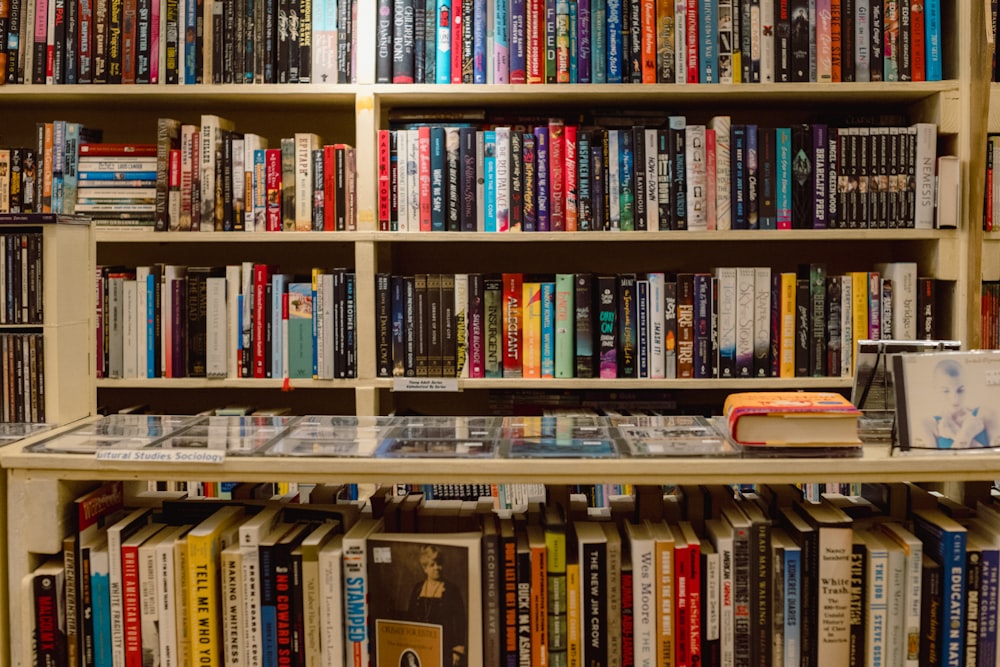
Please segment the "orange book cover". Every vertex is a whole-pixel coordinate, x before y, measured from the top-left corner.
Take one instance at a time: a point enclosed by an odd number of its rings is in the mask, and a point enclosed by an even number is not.
[[[727,397],[723,410],[732,438],[740,444],[751,445],[792,445],[797,446],[842,444],[851,445],[861,444],[857,434],[857,417],[862,413],[847,399],[836,392],[803,392],[779,391],[775,392],[745,392],[732,394]]]

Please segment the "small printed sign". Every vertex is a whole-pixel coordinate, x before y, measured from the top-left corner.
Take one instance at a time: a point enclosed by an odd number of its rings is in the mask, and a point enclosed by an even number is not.
[[[393,391],[428,392],[460,392],[459,383],[457,378],[427,378],[399,377],[393,379]]]
[[[121,461],[159,463],[187,463],[199,465],[225,463],[225,451],[211,450],[171,450],[153,449],[145,450],[108,449],[95,452],[96,461]]]

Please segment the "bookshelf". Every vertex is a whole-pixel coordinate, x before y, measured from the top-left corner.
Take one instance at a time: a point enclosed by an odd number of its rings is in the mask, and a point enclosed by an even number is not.
[[[96,253],[74,268],[62,254],[46,266],[59,267],[57,279],[45,281],[57,302],[91,306],[90,284],[69,276],[93,275],[93,264],[174,262],[192,265],[260,260],[302,270],[317,264],[352,266],[358,277],[358,379],[346,380],[293,380],[288,394],[279,380],[235,379],[93,380],[94,370],[78,366],[93,348],[87,313],[73,313],[74,328],[52,325],[52,334],[69,349],[46,366],[58,372],[56,394],[67,402],[55,412],[63,422],[91,413],[98,404],[118,409],[141,401],[165,412],[186,412],[227,403],[294,406],[297,412],[375,415],[408,408],[440,413],[485,411],[490,390],[551,391],[664,389],[705,394],[713,401],[735,389],[849,388],[850,378],[811,378],[743,380],[459,380],[460,393],[394,392],[392,379],[376,378],[374,340],[374,277],[377,272],[460,271],[608,271],[700,269],[757,262],[787,269],[799,261],[821,260],[838,269],[866,268],[877,261],[916,260],[922,273],[941,280],[938,336],[958,338],[974,349],[980,338],[980,280],[1000,277],[1000,244],[980,233],[985,131],[1000,125],[1000,91],[986,76],[985,3],[944,3],[945,81],[934,83],[703,85],[447,85],[377,85],[372,82],[374,48],[360,50],[360,83],[347,85],[269,86],[211,85],[173,86],[0,86],[0,108],[9,111],[2,142],[32,145],[35,121],[65,118],[104,129],[108,140],[151,142],[157,117],[168,116],[194,123],[202,112],[232,118],[240,130],[265,132],[272,140],[305,130],[358,147],[358,232],[345,233],[154,233],[100,229],[92,234]],[[639,110],[667,107],[705,121],[715,113],[766,114],[770,122],[803,121],[816,107],[844,115],[860,107],[937,124],[939,152],[957,154],[962,164],[962,221],[958,230],[904,230],[749,232],[548,233],[486,236],[478,233],[385,233],[376,231],[376,130],[387,128],[392,110],[486,107],[514,113],[529,107],[550,115],[581,108],[619,111],[623,104]],[[513,461],[402,461],[289,459],[281,462],[281,476],[291,481],[431,481],[582,482],[614,479],[639,484],[733,482],[825,481],[839,475],[861,481],[961,482],[993,480],[1000,465],[1000,456],[891,457],[885,449],[868,448],[863,459],[604,461],[541,461],[529,466]],[[72,499],[101,480],[189,480],[193,473],[222,481],[273,481],[274,459],[231,459],[209,470],[178,464],[119,464],[68,455],[37,455],[24,452],[25,442],[0,452],[7,509],[6,544],[7,584],[16,592],[23,576],[47,554],[59,551]],[[0,627],[9,628],[10,656],[0,651],[0,665],[27,666],[22,621],[13,598],[0,609]],[[78,263],[80,239],[69,239],[68,233],[53,246]],[[360,17],[360,34],[374,34],[374,11]]]

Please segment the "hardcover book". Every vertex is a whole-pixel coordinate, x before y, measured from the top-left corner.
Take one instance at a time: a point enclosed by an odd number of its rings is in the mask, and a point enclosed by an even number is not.
[[[477,532],[427,534],[387,533],[370,536],[367,541],[367,567],[370,592],[371,664],[377,667],[415,664],[423,666],[447,665],[482,655],[482,622],[480,553],[482,536]]]
[[[815,445],[820,446],[843,445],[853,446],[860,444],[857,434],[857,421],[860,411],[841,395],[831,392],[742,392],[728,395],[723,410],[733,439],[740,444],[749,445],[778,446],[787,445],[800,446]]]

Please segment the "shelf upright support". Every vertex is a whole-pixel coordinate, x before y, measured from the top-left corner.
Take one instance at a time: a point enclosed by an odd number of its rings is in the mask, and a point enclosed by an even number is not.
[[[375,287],[375,243],[371,240],[360,240],[354,243],[356,286],[356,348],[358,372],[358,379],[364,385],[371,385],[376,375],[376,347],[374,343],[376,338]]]
[[[982,344],[981,299],[983,236],[982,223],[987,125],[989,116],[991,54],[993,49],[985,3],[971,2],[957,8],[961,49],[957,44],[947,52],[958,58],[958,69],[962,124],[958,147],[962,178],[964,183],[962,205],[964,214],[960,229],[965,244],[952,312],[955,321],[962,328],[957,333],[969,349],[978,349]]]
[[[356,120],[356,152],[357,224],[358,231],[377,231],[377,161],[378,157],[377,142],[377,120],[378,116],[375,97],[368,89],[358,92],[355,100]]]

